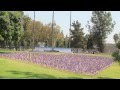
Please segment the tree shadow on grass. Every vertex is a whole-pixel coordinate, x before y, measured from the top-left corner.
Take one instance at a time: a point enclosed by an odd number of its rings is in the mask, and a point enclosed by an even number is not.
[[[98,79],[113,79],[115,78],[103,77],[98,77]]]
[[[74,77],[70,77],[66,78],[58,77],[58,78],[54,76],[46,74],[36,74],[32,72],[28,72],[16,71],[6,71],[9,72],[15,75],[25,75],[20,77],[14,78],[15,79],[81,79],[83,78]]]
[[[63,79],[82,79],[84,78],[74,77],[70,77],[66,78]]]
[[[12,52],[4,52],[0,51],[0,54],[10,54]]]
[[[6,77],[0,76],[0,79],[4,79]]]
[[[6,72],[10,72],[15,75],[25,75],[22,77],[17,77],[20,79],[55,79],[57,78],[51,75],[43,74],[36,74],[31,72],[27,72],[17,71],[8,71]]]

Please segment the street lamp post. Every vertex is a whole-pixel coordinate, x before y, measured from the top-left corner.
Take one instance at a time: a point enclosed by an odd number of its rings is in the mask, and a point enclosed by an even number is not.
[[[33,32],[32,30],[33,34],[33,43],[32,50],[33,52],[34,46],[34,36],[35,24],[35,10],[34,13],[34,17],[33,28]]]
[[[69,35],[69,49],[70,47],[71,36],[70,38],[71,31],[71,10],[70,12],[70,24]]]
[[[54,12],[53,10],[52,16],[52,52],[54,49],[54,45],[53,44],[54,44],[53,40],[54,42],[53,37],[54,25]]]

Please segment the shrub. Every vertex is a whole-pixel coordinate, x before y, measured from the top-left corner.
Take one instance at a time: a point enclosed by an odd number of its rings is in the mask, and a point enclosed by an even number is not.
[[[120,49],[120,41],[116,43],[116,46],[119,50]]]
[[[118,51],[116,51],[112,53],[112,55],[114,59],[114,61],[118,61],[120,64],[120,52]]]

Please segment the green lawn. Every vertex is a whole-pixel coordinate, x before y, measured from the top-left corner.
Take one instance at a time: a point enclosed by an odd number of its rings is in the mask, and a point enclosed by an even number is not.
[[[56,70],[52,68],[49,68],[33,64],[29,63],[22,62],[13,60],[3,59],[0,58],[0,78],[21,78],[19,79],[24,78],[34,78],[32,79],[37,78],[44,79],[46,78],[51,79],[64,78],[68,79],[66,78],[82,78],[81,75],[79,75],[69,72],[64,71]]]
[[[89,76],[85,75],[77,74],[71,72],[56,70],[52,68],[49,68],[33,64],[29,63],[21,62],[13,60],[3,59],[0,58],[0,78],[4,78],[7,79],[12,78],[17,79],[15,78],[22,79],[30,79],[28,78],[37,79],[35,78],[44,79],[46,78],[51,79],[61,79],[59,78],[68,79],[92,79],[96,78],[103,79],[116,78],[120,78],[120,67],[118,63],[115,63],[109,67],[102,71],[101,71],[96,75]]]
[[[98,72],[100,73],[96,75],[95,78],[98,77],[96,78],[101,78],[106,79],[104,78],[111,79],[120,79],[120,65],[117,63],[112,63],[114,64],[104,70],[100,72]]]
[[[120,78],[120,65],[116,62],[112,64],[112,65],[105,69],[101,71],[98,74],[94,75],[90,75],[92,76],[88,75],[76,74],[71,72],[58,70],[57,69],[45,67],[38,65],[30,63],[22,62],[13,60],[3,59],[5,58],[0,58],[0,78],[7,79],[11,78],[14,79],[30,79],[28,78],[35,79],[62,79],[60,78],[65,79],[97,79],[95,78],[100,79],[116,79]],[[103,55],[101,54],[99,55],[105,56],[107,55]],[[111,56],[109,55],[108,55],[109,57]]]
[[[107,57],[112,58],[112,54],[103,53],[93,54],[89,54],[79,53],[81,54],[74,53],[77,55],[85,55],[96,56]]]

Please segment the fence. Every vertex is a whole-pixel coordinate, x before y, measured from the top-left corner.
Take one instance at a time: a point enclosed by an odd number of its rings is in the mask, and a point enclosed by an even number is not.
[[[49,51],[53,49],[50,47],[35,47],[35,50],[34,51],[44,52],[45,51]],[[54,48],[54,50],[61,52],[71,53],[71,48]]]
[[[54,48],[54,50],[61,52],[68,53],[93,53],[93,52],[97,53],[99,52],[95,49],[84,50],[81,48]],[[42,52],[47,51],[53,50],[51,49],[53,48],[47,47],[35,47],[34,51]]]
[[[106,46],[105,44],[104,53],[111,53],[118,50],[118,48],[115,48],[117,47],[113,44],[107,44]]]

